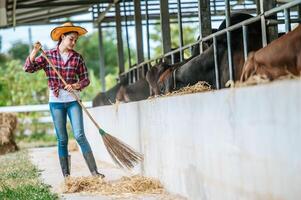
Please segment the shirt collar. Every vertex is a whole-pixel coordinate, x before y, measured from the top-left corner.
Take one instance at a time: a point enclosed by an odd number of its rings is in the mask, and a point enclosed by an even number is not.
[[[59,53],[59,45],[57,45],[56,48],[55,47],[52,51],[56,53]],[[69,50],[69,57],[73,56],[75,53],[75,51],[73,50]]]

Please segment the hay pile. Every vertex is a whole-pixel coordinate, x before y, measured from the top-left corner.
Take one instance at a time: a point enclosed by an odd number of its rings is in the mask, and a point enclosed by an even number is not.
[[[70,177],[66,178],[64,186],[64,193],[73,193],[80,192],[95,193],[105,195],[119,195],[131,193],[132,194],[160,194],[164,192],[162,184],[157,180],[149,178],[135,175],[131,177],[123,177],[119,180],[111,181],[106,182],[106,181],[100,178],[96,177],[80,177],[76,178],[74,177]]]
[[[238,87],[242,87],[254,85],[263,84],[271,82],[271,80],[265,75],[254,75],[250,77],[245,81],[244,82],[236,81],[235,84],[233,82],[229,81],[226,83],[226,87],[232,87],[230,88]],[[298,76],[296,76],[289,72],[287,72],[287,75],[281,76],[274,80],[283,80],[296,79],[300,79],[300,77]]]
[[[179,89],[179,90],[171,92],[166,94],[161,96],[169,96],[180,95],[196,93],[208,91],[211,91],[212,89],[210,84],[204,81],[200,81],[194,85],[190,86],[187,86]]]
[[[0,155],[5,154],[9,152],[13,152],[17,150],[18,150],[18,148],[15,142],[14,137],[14,131],[16,127],[17,123],[17,118],[15,115],[8,113],[0,113]]]

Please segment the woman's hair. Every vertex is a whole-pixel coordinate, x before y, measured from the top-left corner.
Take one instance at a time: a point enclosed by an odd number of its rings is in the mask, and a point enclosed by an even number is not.
[[[66,36],[74,33],[78,34],[79,33],[75,31],[72,31],[64,33],[60,36],[59,42],[58,40],[58,44],[59,46],[62,40],[61,37],[62,35]]]

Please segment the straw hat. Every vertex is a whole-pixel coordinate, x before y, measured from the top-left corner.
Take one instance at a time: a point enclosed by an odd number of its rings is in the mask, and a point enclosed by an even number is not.
[[[62,25],[55,28],[51,31],[50,35],[52,39],[52,40],[57,41],[59,40],[61,35],[65,33],[73,31],[77,32],[80,37],[82,35],[88,32],[87,31],[85,28],[78,26],[74,26],[71,22],[67,22]]]

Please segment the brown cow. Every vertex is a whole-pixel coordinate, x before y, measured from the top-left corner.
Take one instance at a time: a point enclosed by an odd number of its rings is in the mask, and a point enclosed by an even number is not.
[[[97,94],[97,96],[93,99],[92,103],[92,107],[108,105],[111,105],[116,102],[115,101],[117,93],[122,86],[124,87],[128,85],[129,80],[128,76],[124,75],[120,75],[118,79],[118,83],[110,89],[109,90],[105,92],[101,92]]]
[[[247,60],[244,65],[242,74],[240,80],[245,82],[250,76],[255,75],[265,76],[271,80],[273,80],[281,76],[291,73],[297,76],[300,75],[301,67],[301,28],[300,24],[297,28],[270,43],[266,47],[262,48],[255,52],[250,52]]]
[[[126,102],[137,101],[142,100],[148,98],[150,93],[148,84],[145,78],[141,78],[136,82],[132,84],[125,86],[121,86],[118,91],[116,95],[116,101],[122,102]]]

